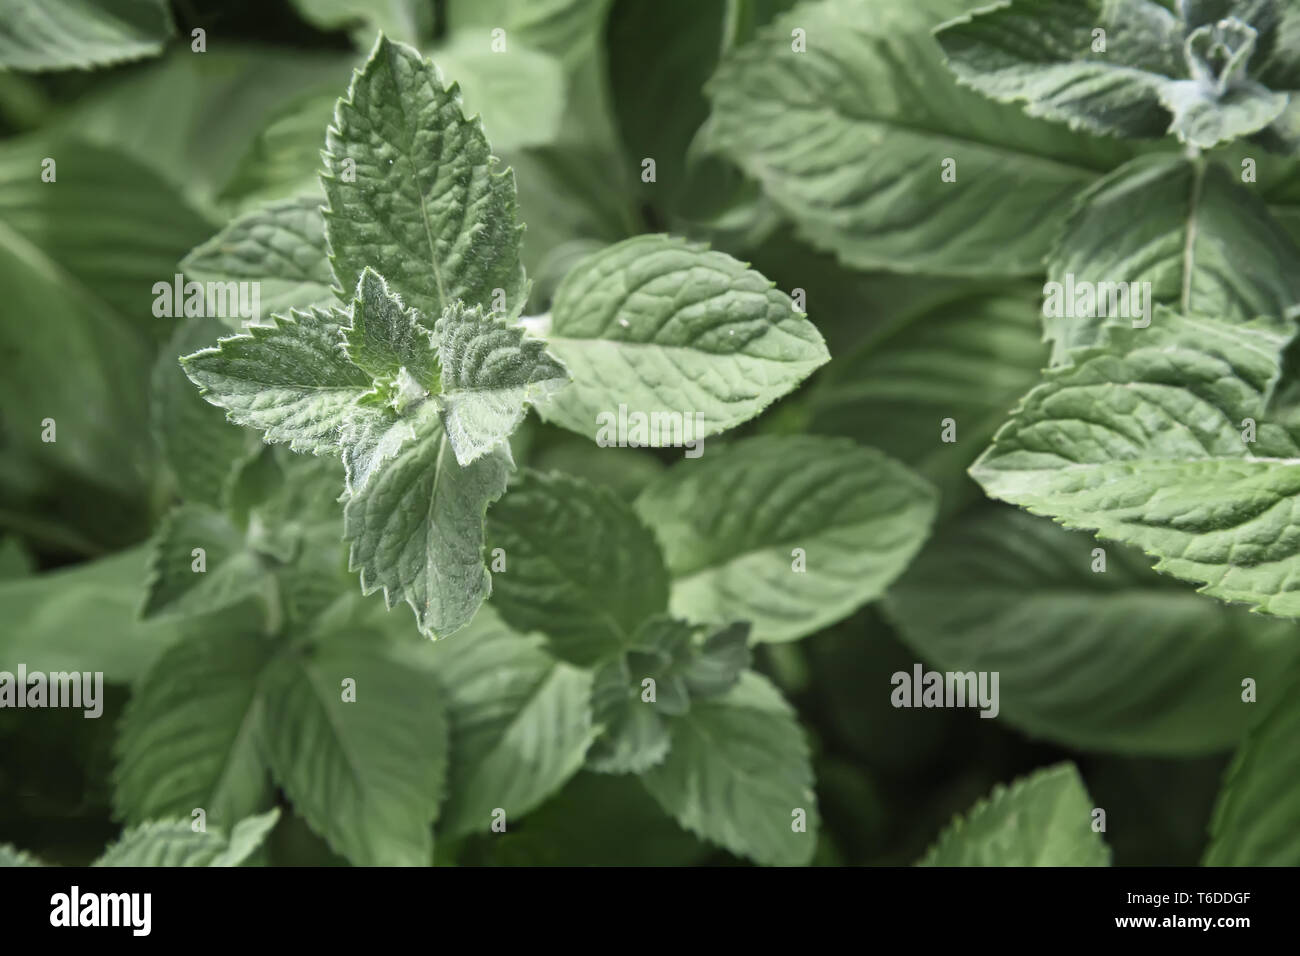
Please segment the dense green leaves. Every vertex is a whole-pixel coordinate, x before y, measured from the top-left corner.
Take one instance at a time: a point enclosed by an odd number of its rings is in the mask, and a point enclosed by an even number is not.
[[[696,461],[683,461],[648,486],[636,501],[637,514],[655,530],[673,577],[671,611],[694,622],[750,621],[758,641],[790,641],[814,632],[877,597],[906,566],[925,540],[937,506],[934,491],[927,483],[882,454],[845,440],[805,436],[760,437],[729,445]]]
[[[750,672],[725,696],[696,703],[688,713],[673,720],[671,748],[663,762],[642,775],[645,786],[663,808],[688,830],[735,853],[766,864],[793,865],[808,863],[815,849],[818,818],[807,746],[792,710],[765,678]]]
[[[445,88],[438,70],[411,48],[380,38],[364,68],[356,74],[327,134],[323,181],[329,204],[324,217],[334,273],[343,289],[354,289],[367,266],[379,268],[406,304],[434,317],[456,301],[493,308],[498,289],[504,297],[504,311],[517,316],[526,299],[526,285],[519,259],[520,225],[516,222],[514,181],[511,172],[498,170],[479,122],[464,119],[456,86]]]
[[[1100,833],[1093,830],[1092,802],[1075,767],[1069,763],[1042,770],[1007,787],[997,786],[988,799],[979,801],[964,818],[957,819],[940,837],[920,864],[930,866],[1109,866],[1110,851]]]
[[[726,58],[707,88],[713,103],[710,143],[756,180],[806,241],[833,253],[847,266],[964,275],[1019,275],[1036,273],[1056,224],[1043,210],[1058,208],[1080,188],[1125,158],[1123,150],[1027,117],[957,86],[944,66],[930,29],[970,6],[953,0],[920,0],[910,3],[859,4],[848,0],[823,0],[797,7]]]
[[[1246,737],[1226,775],[1211,825],[1211,837],[1203,863],[1208,866],[1294,866],[1300,864],[1300,806],[1294,798],[1295,779],[1300,765],[1300,696],[1294,674],[1277,679],[1276,672],[1260,671],[1259,704],[1241,704],[1243,708],[1261,707],[1264,711],[1258,724]]]
[[[1254,708],[1241,702],[1241,679],[1279,672],[1300,654],[1292,624],[1260,617],[1195,594],[1182,583],[1152,572],[1142,555],[1112,544],[1100,550],[1090,536],[1065,530],[1045,519],[1002,508],[962,518],[938,534],[891,590],[887,606],[903,637],[925,661],[943,670],[961,673],[995,671],[999,674],[1000,718],[1031,734],[1083,749],[1172,755],[1219,751],[1236,744],[1254,716]]]
[[[1031,392],[971,472],[989,494],[1070,525],[1098,531],[1099,536],[1132,544],[1158,559],[1157,569],[1202,585],[1202,590],[1220,599],[1248,603],[1274,614],[1300,615],[1292,572],[1296,561],[1291,500],[1300,484],[1296,445],[1284,430],[1266,419],[1265,406],[1280,373],[1281,354],[1292,330],[1274,319],[1228,325],[1209,319],[1186,318],[1160,308],[1148,328],[1111,327],[1106,346],[1078,353],[1073,366],[1047,373],[1044,383]]]
[[[818,331],[772,283],[729,256],[684,241],[661,236],[644,236],[622,242],[582,260],[569,274],[555,295],[547,336],[549,348],[571,371],[574,383],[540,411],[545,418],[603,443],[637,442],[654,446],[677,445],[721,432],[757,415],[771,402],[790,391],[829,358]],[[628,426],[626,435],[612,433],[619,419],[647,418],[640,437]],[[676,425],[654,425],[659,416],[674,416]]]

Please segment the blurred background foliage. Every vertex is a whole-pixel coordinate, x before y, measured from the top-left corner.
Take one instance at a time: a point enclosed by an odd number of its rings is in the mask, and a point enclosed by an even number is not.
[[[133,682],[181,633],[176,623],[139,621],[146,539],[178,490],[152,439],[149,408],[155,363],[174,360],[175,321],[152,316],[150,287],[239,212],[267,199],[313,192],[324,123],[378,28],[420,46],[462,90],[518,182],[534,311],[541,311],[569,266],[587,252],[636,233],[664,230],[703,239],[751,263],[785,290],[800,288],[834,359],[811,383],[737,434],[808,431],[850,436],[911,464],[942,488],[944,512],[921,579],[904,580],[889,599],[799,643],[761,645],[756,662],[789,695],[812,742],[824,826],[817,863],[906,864],[918,858],[944,825],[998,783],[1062,759],[1076,760],[1097,804],[1109,810],[1108,840],[1119,864],[1195,864],[1222,772],[1240,727],[1230,726],[1203,748],[1126,737],[1097,694],[1071,697],[1074,735],[1030,719],[981,720],[975,711],[892,709],[886,689],[891,672],[956,660],[943,638],[967,622],[998,613],[976,602],[987,591],[1012,608],[1044,586],[1040,561],[993,578],[943,561],[962,552],[961,535],[984,533],[999,541],[1015,531],[1015,516],[985,503],[964,470],[1044,363],[1034,284],[853,272],[798,241],[754,183],[709,149],[709,104],[702,90],[722,55],[793,4],[784,0],[438,0],[179,0],[172,6],[178,34],[157,57],[89,71],[0,74],[0,579],[0,659],[52,667],[75,656],[77,669],[102,669],[113,686],[101,721],[53,710],[37,720],[0,710],[0,839],[55,862],[86,863],[120,830],[111,813],[112,736]],[[487,864],[682,864],[738,862],[678,829],[633,780],[582,774],[505,836],[438,844],[438,861]],[[634,450],[596,454],[584,440],[531,420],[514,445],[519,462],[579,473],[630,497],[677,453]],[[297,816],[287,815],[262,857],[275,864],[341,863]],[[1159,660],[1114,661],[1101,645],[1078,649],[1103,672],[1150,678]],[[504,25],[518,55],[502,75],[486,52],[488,30]],[[948,407],[965,409],[961,442],[939,445],[935,424]],[[894,623],[910,603],[931,609],[907,644]],[[58,158],[59,189],[38,184],[41,157]],[[1191,605],[1181,625],[1218,610],[1175,586]],[[58,444],[41,444],[37,422],[57,419]],[[192,53],[188,38],[193,27],[206,29],[207,52]],[[656,159],[656,182],[641,182],[641,159]],[[405,609],[391,614],[394,628],[414,627]],[[1024,676],[1051,690],[1050,670]]]

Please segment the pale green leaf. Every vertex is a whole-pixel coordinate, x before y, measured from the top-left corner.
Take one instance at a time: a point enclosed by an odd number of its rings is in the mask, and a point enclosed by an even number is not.
[[[335,453],[341,432],[358,398],[373,388],[371,378],[349,361],[340,343],[339,324],[346,314],[315,309],[308,313],[298,312],[276,317],[274,327],[250,327],[245,333],[220,340],[216,346],[182,358],[182,365],[208,401],[225,408],[231,421],[262,430],[267,442],[288,442],[292,450],[317,454]]]
[[[466,467],[459,466],[441,423],[435,402],[427,399],[408,417],[397,419],[388,430],[399,434],[364,466],[368,479],[361,485],[351,478],[351,492],[344,509],[345,533],[351,543],[350,567],[361,572],[362,593],[370,594],[382,588],[388,608],[404,600],[413,608],[421,632],[444,638],[468,623],[492,589],[491,576],[483,564],[483,528],[486,506],[503,494],[512,463],[506,444]]]
[[[434,324],[441,369],[441,392],[438,399],[447,435],[459,463],[464,466],[492,451],[515,430],[529,405],[543,403],[570,381],[566,369],[547,353],[544,341],[525,337],[524,330],[483,312],[477,307],[467,309],[458,303],[449,306]]]
[[[1108,752],[1183,755],[1218,752],[1236,744],[1255,712],[1240,702],[1240,675],[1277,674],[1300,655],[1293,624],[1263,618],[1195,594],[1178,581],[1154,573],[1140,553],[1111,544],[1099,555],[1092,537],[1063,529],[1044,519],[1001,507],[997,511],[975,513],[944,529],[891,589],[886,606],[901,636],[925,662],[946,673],[998,672],[998,719],[1038,737],[1078,749]]]
[[[432,827],[445,784],[448,754],[446,703],[434,679],[384,655],[381,644],[333,640],[279,658],[264,677],[263,747],[275,777],[296,809],[332,848],[355,865],[430,865],[432,861]],[[344,685],[350,679],[356,700],[345,700]]]
[[[59,70],[73,68],[86,69],[157,55],[175,30],[168,4],[163,0],[116,0],[110,3],[87,0],[0,0],[0,68],[28,71]]]
[[[1111,327],[1107,346],[1079,352],[1073,366],[1053,371],[1031,392],[970,472],[990,495],[1050,516],[1062,524],[1096,531],[1099,537],[1135,545],[1157,559],[1156,569],[1202,585],[1201,590],[1222,600],[1243,602],[1281,616],[1300,616],[1300,585],[1295,582],[1297,540],[1291,506],[1300,486],[1300,449],[1281,426],[1269,422],[1264,407],[1279,375],[1282,350],[1293,333],[1289,323],[1267,320],[1232,324],[1180,316],[1161,307],[1148,328]],[[1255,443],[1250,442],[1249,418],[1257,423]]]
[[[631,646],[644,619],[666,609],[668,597],[667,576],[657,543],[630,505],[608,491],[571,476],[527,471],[489,514],[489,548],[503,550],[507,569],[496,576],[493,606],[510,626],[521,632],[542,631],[556,656],[584,666],[611,658]]]
[[[243,214],[206,242],[191,251],[179,267],[188,280],[203,282],[236,282],[257,283],[260,314],[252,318],[264,324],[266,316],[292,309],[309,310],[330,305],[335,300],[326,249],[320,197],[306,197],[274,201]],[[243,324],[238,318],[227,322],[236,328]]]
[[[594,735],[590,706],[591,678],[587,672],[557,661],[544,651],[538,638],[521,636],[502,625],[487,607],[466,632],[432,646],[432,669],[444,686],[448,698],[452,745],[447,800],[437,829],[444,838],[490,832],[497,807],[505,812],[507,831],[513,830],[516,821],[559,789],[581,766]]]
[[[279,818],[280,809],[273,809],[266,813],[245,818],[235,825],[229,836],[216,827],[203,832],[194,832],[191,820],[149,822],[128,830],[91,865],[101,867],[186,866],[232,867],[242,865],[261,845]]]
[[[818,814],[807,745],[792,709],[765,678],[748,671],[734,689],[724,696],[697,702],[686,715],[671,719],[672,743],[666,759],[640,776],[646,787],[668,814],[689,831],[736,854],[765,864],[800,865],[810,861],[817,843]],[[803,811],[807,827],[800,833],[798,811]]]
[[[116,743],[114,806],[118,817],[133,825],[160,818],[190,818],[195,809],[203,809],[207,826],[227,827],[264,807],[271,797],[267,771],[257,747],[263,704],[260,678],[274,648],[268,637],[231,630],[180,642],[162,656],[133,694],[122,721]]]
[[[701,459],[679,463],[645,489],[635,504],[638,513],[656,532],[673,579],[670,608],[675,615],[698,622],[750,621],[757,641],[789,641],[815,632],[881,595],[914,556],[928,535],[938,502],[931,486],[888,457],[844,439],[794,435],[753,438],[727,446]]]
[[[1078,312],[1069,291],[1086,284],[1150,283],[1150,297],[1141,297],[1146,319],[1157,302],[1191,313],[1244,321],[1261,315],[1286,316],[1300,313],[1300,250],[1249,188],[1239,185],[1224,167],[1165,155],[1138,158],[1095,184],[1079,198],[1048,261],[1049,281],[1062,283],[1061,311]],[[1046,337],[1054,343],[1053,363],[1063,363],[1069,350],[1098,344],[1105,315],[1046,315]],[[1097,303],[1096,313],[1112,311],[1109,299]],[[1138,311],[1130,298],[1129,313]]]
[[[1300,801],[1296,800],[1295,783],[1300,770],[1300,686],[1293,676],[1275,679],[1278,671],[1241,672],[1255,678],[1259,703],[1236,702],[1243,711],[1263,710],[1257,725],[1248,733],[1226,774],[1210,826],[1210,840],[1202,863],[1207,866],[1300,866]]]
[[[999,785],[987,799],[977,802],[965,816],[957,818],[940,836],[920,865],[931,866],[1109,866],[1111,854],[1101,834],[1092,830],[1093,803],[1074,765],[1066,763],[1041,770],[1012,784],[1009,788]]]
[[[508,313],[519,314],[526,297],[526,284],[518,256],[522,226],[517,223],[513,174],[498,170],[479,122],[464,119],[457,87],[445,89],[438,69],[412,49],[381,37],[363,70],[355,74],[347,95],[337,106],[335,120],[327,132],[323,182],[328,200],[325,222],[334,273],[341,288],[354,289],[367,265],[379,268],[407,305],[434,317],[456,300],[491,308],[496,289],[504,293]]]
[[[630,239],[588,257],[575,267],[557,291],[546,336],[548,349],[570,369],[574,383],[539,410],[544,418],[601,442],[636,441],[658,447],[692,441],[721,432],[753,417],[830,359],[819,332],[770,281],[729,256],[683,240],[651,234]],[[626,437],[614,432],[624,406],[630,423],[634,414],[657,421],[639,440],[630,425]]]
[[[1127,159],[1128,148],[1076,134],[959,87],[945,66],[930,29],[970,7],[956,0],[916,0],[906,3],[861,4],[852,0],[825,0],[801,5],[762,30],[756,40],[730,52],[709,84],[712,143],[761,186],[802,238],[854,268],[965,275],[1024,275],[1037,273],[1057,223],[1042,210],[1058,208],[1097,175]],[[793,50],[795,29],[804,31],[806,53]],[[956,180],[944,181],[946,161]]]

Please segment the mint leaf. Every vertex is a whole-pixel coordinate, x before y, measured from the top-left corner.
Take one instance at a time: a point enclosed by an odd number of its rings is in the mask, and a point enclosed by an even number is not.
[[[223,831],[214,827],[205,832],[194,832],[191,820],[149,822],[128,830],[91,866],[104,867],[187,866],[232,867],[241,865],[259,848],[278,820],[280,809],[273,809],[266,813],[248,817],[235,824],[228,837]]]
[[[350,311],[351,322],[342,328],[343,348],[351,362],[377,382],[392,382],[403,370],[424,390],[437,390],[439,378],[436,345],[431,332],[420,324],[420,318],[414,310],[405,308],[399,296],[390,292],[386,281],[369,267],[362,272]]]
[[[629,431],[628,440],[656,446],[690,441],[723,431],[755,416],[830,359],[819,332],[771,282],[733,258],[700,245],[664,236],[640,236],[617,244],[580,261],[556,291],[547,338],[548,347],[573,374],[573,384],[540,409],[543,418],[599,441],[620,439],[611,433],[622,408],[631,416],[676,415],[676,423],[639,438]]]
[[[737,686],[724,696],[696,703],[686,715],[671,720],[671,747],[665,761],[642,774],[642,782],[664,810],[689,831],[736,854],[765,864],[800,865],[810,861],[816,846],[818,815],[807,746],[792,710],[767,679],[748,671]],[[798,831],[799,811],[803,811],[807,829]]]
[[[275,661],[264,677],[265,709],[263,748],[273,773],[293,805],[334,850],[356,865],[430,865],[432,856],[432,827],[446,778],[448,729],[444,698],[428,675],[386,657],[379,646],[330,639],[304,651],[290,651]],[[346,700],[346,681],[353,681],[354,700]]]
[[[266,442],[287,442],[294,451],[324,454],[335,452],[343,428],[356,401],[373,387],[371,378],[349,361],[340,344],[339,325],[345,314],[314,309],[308,313],[296,312],[276,317],[273,327],[252,327],[245,333],[220,340],[216,346],[182,358],[182,365],[207,400],[226,409],[231,420],[263,431]]]
[[[175,29],[167,3],[162,0],[122,0],[111,4],[87,0],[43,0],[38,4],[17,0],[0,0],[0,68],[27,71],[40,71],[103,66],[158,54]]]
[[[135,690],[124,715],[116,745],[114,804],[117,816],[132,824],[160,818],[190,817],[195,809],[203,809],[207,825],[227,827],[264,807],[271,797],[268,774],[257,746],[264,700],[259,678],[271,656],[272,643],[260,635],[238,632],[209,634],[179,643],[165,653]]]
[[[1180,7],[1175,14],[1152,0],[1083,0],[1019,0],[1012,4],[977,11],[942,27],[937,35],[959,80],[1001,102],[1022,102],[1030,115],[1061,121],[1095,133],[1152,138],[1171,131],[1184,143],[1203,149],[1262,130],[1276,120],[1288,106],[1288,94],[1271,90],[1252,78],[1250,66],[1262,33],[1267,43],[1275,26],[1272,4],[1221,5],[1211,18],[1204,9]],[[1257,27],[1236,14],[1257,20]]]
[[[674,615],[698,622],[751,621],[756,641],[788,641],[813,633],[879,596],[911,560],[927,536],[938,504],[932,488],[897,462],[845,439],[790,435],[747,439],[695,461],[683,461],[650,484],[636,501],[636,511],[655,531],[673,579],[670,607]]]
[[[1237,184],[1223,166],[1165,156],[1139,157],[1103,179],[1081,194],[1048,261],[1049,281],[1060,283],[1065,307],[1072,306],[1068,289],[1082,288],[1081,283],[1151,283],[1150,299],[1141,301],[1146,310],[1160,302],[1185,312],[1243,321],[1262,315],[1282,317],[1300,313],[1300,250],[1251,191]],[[1070,350],[1098,344],[1105,316],[1051,316],[1045,317],[1046,337],[1054,342],[1053,364],[1065,362]]]
[[[668,597],[667,577],[657,543],[629,505],[611,492],[570,476],[525,471],[509,493],[489,514],[489,544],[503,550],[507,569],[497,575],[493,606],[510,626],[522,632],[541,631],[547,636],[549,648],[561,659],[586,666],[608,659],[630,647],[643,620],[666,609]]]
[[[664,760],[671,741],[668,718],[688,713],[693,700],[718,697],[733,689],[749,665],[748,625],[742,623],[722,629],[705,640],[696,639],[703,628],[660,615],[647,619],[636,634],[634,644],[625,655],[601,666],[594,676],[592,695],[594,720],[604,728],[588,756],[587,767],[600,773],[640,773]],[[646,680],[653,681],[653,699],[647,699],[651,689]]]
[[[568,370],[546,352],[545,342],[524,337],[524,330],[484,314],[476,307],[470,311],[457,303],[448,307],[434,325],[442,373],[441,392],[438,399],[447,435],[459,463],[466,466],[501,444],[517,428],[529,404],[541,404],[569,382]]]
[[[1164,134],[1170,119],[1159,102],[1163,79],[1183,71],[1182,30],[1176,16],[1150,0],[1122,0],[1116,4],[1098,0],[1019,0],[976,11],[944,25],[935,33],[953,71],[961,82],[1001,102],[1024,102],[1026,112],[1096,133],[1154,137]],[[1105,49],[1094,52],[1094,29],[1105,30]]]
[[[182,505],[175,508],[165,517],[153,539],[147,584],[147,592],[142,612],[145,617],[161,614],[199,615],[222,609],[259,594],[274,600],[274,582],[258,554],[249,548],[245,534],[223,513],[202,505]]]
[[[591,676],[585,671],[557,661],[543,649],[540,639],[512,633],[487,607],[463,635],[431,646],[431,668],[447,693],[451,728],[451,766],[448,776],[448,795],[438,826],[439,836],[449,839],[473,833],[490,833],[496,808],[505,811],[507,828],[549,797],[579,770],[594,735],[591,711]]]
[[[943,529],[891,589],[885,606],[899,634],[919,657],[943,672],[998,672],[999,704],[997,718],[1031,735],[1082,750],[1165,755],[1216,753],[1239,741],[1255,713],[1241,703],[1239,683],[1224,676],[1279,673],[1298,655],[1292,624],[1247,613],[1193,593],[1182,583],[1151,571],[1143,554],[1111,544],[1104,547],[1104,564],[1099,566],[1095,540],[1022,512],[1001,506],[963,516]]]
[[[666,757],[671,745],[670,727],[653,702],[642,700],[642,676],[633,674],[626,657],[620,657],[601,666],[594,672],[592,690],[592,717],[602,731],[587,754],[586,767],[598,773],[617,774],[639,774],[661,762]]]
[[[978,801],[964,818],[959,817],[946,829],[919,865],[931,866],[1109,866],[1111,853],[1100,833],[1092,831],[1092,802],[1074,765],[1067,763],[1041,770],[1013,783],[1009,788],[999,785],[986,800]]]
[[[236,218],[209,240],[191,251],[181,262],[180,268],[188,280],[203,282],[257,282],[260,310],[267,316],[295,309],[308,311],[334,303],[333,281],[328,264],[320,197],[307,196],[270,202]],[[265,318],[257,324],[268,324]]]
[[[1300,599],[1294,589],[1291,499],[1300,486],[1299,449],[1285,430],[1267,419],[1266,403],[1279,377],[1282,351],[1293,333],[1289,323],[1266,319],[1229,325],[1209,319],[1183,317],[1161,308],[1146,329],[1111,327],[1106,346],[1078,353],[1073,366],[1049,372],[1042,384],[1030,393],[970,472],[990,495],[1052,517],[1064,525],[1095,530],[1101,538],[1133,544],[1157,559],[1156,569],[1202,585],[1203,592],[1284,616],[1300,616]],[[1257,423],[1258,442],[1249,443],[1249,418]]]
[[[1093,178],[1129,157],[1123,145],[1096,141],[1026,117],[1018,108],[1000,105],[956,85],[944,65],[930,29],[969,8],[957,0],[923,0],[865,5],[851,0],[824,0],[800,5],[759,32],[757,39],[728,53],[706,90],[712,102],[709,142],[759,184],[801,238],[853,268],[980,276],[1037,274],[1056,225],[1042,210],[1058,207]],[[792,50],[795,29],[804,32],[806,53]],[[944,162],[953,159],[956,181],[944,181]]]
[[[1265,713],[1244,740],[1227,772],[1210,824],[1210,840],[1202,863],[1207,866],[1293,866],[1300,862],[1300,809],[1294,797],[1294,782],[1300,759],[1300,689],[1293,674],[1276,681],[1261,681],[1260,692],[1266,695]],[[1236,701],[1239,708],[1252,710],[1259,705]]]
[[[503,445],[464,468],[457,462],[433,401],[423,401],[404,419],[375,414],[375,420],[388,426],[383,434],[369,433],[364,438],[369,454],[351,464],[350,493],[344,507],[345,534],[351,544],[350,567],[361,572],[362,593],[370,594],[382,589],[388,608],[404,600],[413,608],[421,631],[432,636],[447,636],[467,624],[491,591],[491,577],[483,563],[483,523],[487,505],[503,495],[512,465],[508,446]],[[358,483],[358,473],[365,473],[364,483]],[[357,434],[350,434],[349,442],[357,442]]]
[[[363,69],[355,75],[326,135],[324,187],[329,204],[324,217],[335,278],[343,289],[354,289],[367,265],[382,268],[390,284],[409,306],[434,317],[456,301],[491,309],[500,289],[508,315],[517,315],[523,307],[527,288],[518,252],[522,227],[517,224],[513,174],[498,170],[479,122],[463,118],[457,86],[445,88],[438,70],[413,49],[380,37]]]

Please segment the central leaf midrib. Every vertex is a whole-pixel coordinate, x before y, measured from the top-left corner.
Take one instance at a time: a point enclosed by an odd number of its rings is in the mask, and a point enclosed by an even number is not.
[[[398,93],[394,100],[401,115],[401,128],[407,139],[405,144],[406,148],[403,159],[409,170],[416,189],[421,217],[429,247],[430,260],[438,291],[440,306],[446,303],[447,297],[443,280],[437,257],[437,249],[426,204],[426,197],[415,163],[414,131],[411,127],[404,100],[401,94],[401,86],[393,63],[394,46],[390,43],[385,43],[386,63],[391,80]],[[437,84],[425,71],[425,79],[434,90],[434,102],[438,100]]]

